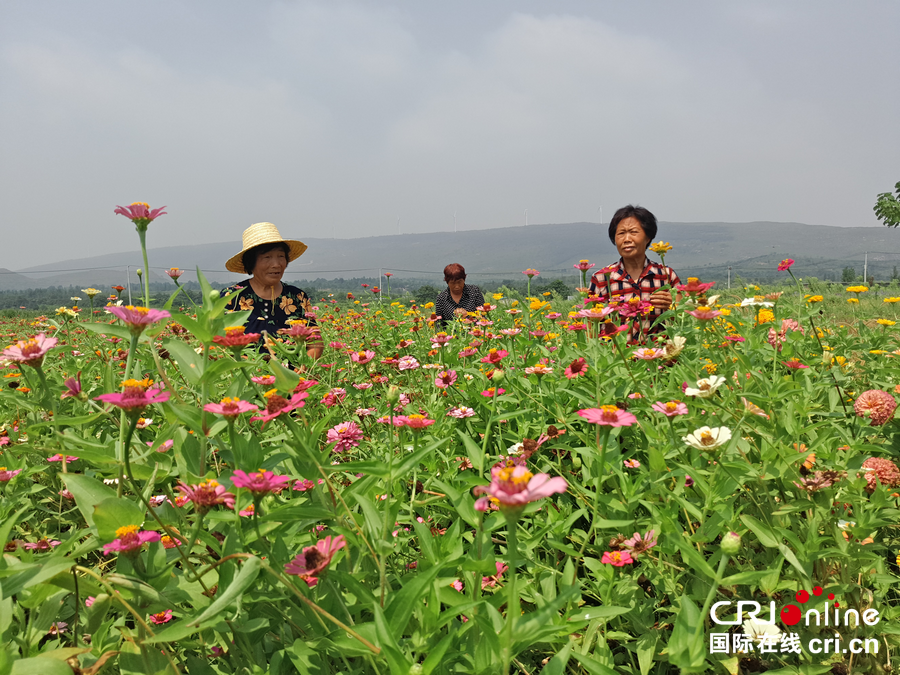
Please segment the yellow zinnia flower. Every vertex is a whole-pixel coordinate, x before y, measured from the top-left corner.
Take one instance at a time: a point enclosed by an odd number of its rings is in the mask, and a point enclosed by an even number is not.
[[[886,319],[878,319],[877,322],[879,325],[888,326],[892,326],[896,324],[896,321],[894,321]]]
[[[804,298],[808,301],[806,302],[814,303],[823,301],[823,296],[819,295],[809,295]]]
[[[856,286],[850,286],[846,288],[846,292],[858,293],[867,292],[869,289],[865,286],[860,285]]]
[[[757,325],[761,325],[766,323],[773,322],[775,318],[774,314],[770,309],[764,308],[759,311],[757,318]]]

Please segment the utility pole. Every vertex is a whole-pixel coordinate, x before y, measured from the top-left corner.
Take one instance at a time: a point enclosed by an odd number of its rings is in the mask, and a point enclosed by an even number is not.
[[[400,235],[400,218],[398,215],[397,223],[398,231],[398,235]]]
[[[732,268],[730,265],[728,268],[728,273],[727,288],[730,289],[731,287],[731,272]]]
[[[457,213],[455,210],[453,215],[454,217],[454,232],[456,235],[457,231]]]
[[[525,224],[526,228],[528,225],[528,221],[527,210],[526,208],[524,212],[525,220]]]
[[[130,266],[126,266],[127,282],[127,287],[128,293],[129,305],[133,305],[132,298],[131,286],[130,281]]]
[[[867,252],[866,250],[864,262],[864,267],[863,282],[868,285],[867,264],[868,250]]]

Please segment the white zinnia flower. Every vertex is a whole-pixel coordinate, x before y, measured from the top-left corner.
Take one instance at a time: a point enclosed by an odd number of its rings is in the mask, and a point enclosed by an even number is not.
[[[713,450],[728,442],[731,438],[731,431],[726,427],[709,428],[707,425],[694,431],[693,433],[683,437],[683,441],[687,444],[702,450]]]
[[[754,306],[765,307],[770,307],[774,306],[774,303],[760,300],[754,297],[749,297],[751,298],[746,298],[741,301],[740,307]]]
[[[726,381],[724,377],[715,375],[709,378],[704,378],[697,381],[697,388],[693,388],[689,387],[685,389],[686,396],[694,396],[704,398],[708,398]]]
[[[682,352],[686,343],[686,338],[681,336],[676,336],[667,341],[664,348],[668,357],[673,358]]]

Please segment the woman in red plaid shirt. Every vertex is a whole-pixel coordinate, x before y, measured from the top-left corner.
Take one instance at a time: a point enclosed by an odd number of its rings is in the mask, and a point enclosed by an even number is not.
[[[657,234],[657,221],[654,215],[644,207],[628,205],[618,210],[611,220],[609,227],[609,238],[615,245],[621,257],[619,261],[598,271],[591,279],[590,292],[598,297],[603,303],[627,303],[622,310],[622,316],[631,319],[629,343],[635,344],[644,342],[648,336],[663,331],[664,325],[656,321],[660,315],[671,307],[673,300],[670,288],[682,282],[671,268],[646,258],[646,250]]]

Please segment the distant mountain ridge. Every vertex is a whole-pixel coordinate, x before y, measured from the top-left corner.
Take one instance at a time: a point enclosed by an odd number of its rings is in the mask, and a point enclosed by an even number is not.
[[[378,277],[380,270],[390,270],[398,277],[433,277],[439,283],[442,267],[451,262],[461,263],[473,278],[516,275],[530,266],[550,275],[577,278],[572,266],[584,257],[601,266],[618,259],[607,233],[608,226],[582,222],[454,232],[416,233],[349,239],[303,238],[309,250],[288,268],[286,281],[322,278]],[[821,276],[815,272],[852,265],[862,274],[862,257],[869,250],[869,273],[882,273],[900,260],[900,235],[887,228],[846,228],[796,223],[757,222],[747,223],[660,223],[657,241],[668,241],[674,246],[665,261],[683,277],[687,271],[712,279],[725,277],[729,266],[740,275],[768,274],[779,259],[790,257],[797,260],[796,273]],[[0,268],[0,290],[76,285],[105,288],[124,281],[127,265],[136,284],[135,268],[142,267],[140,250],[56,262],[14,271]],[[225,282],[242,278],[224,270],[224,261],[242,248],[238,241],[189,246],[170,246],[149,249],[152,281],[169,281],[163,271],[172,266],[191,272],[199,266],[211,281]]]

